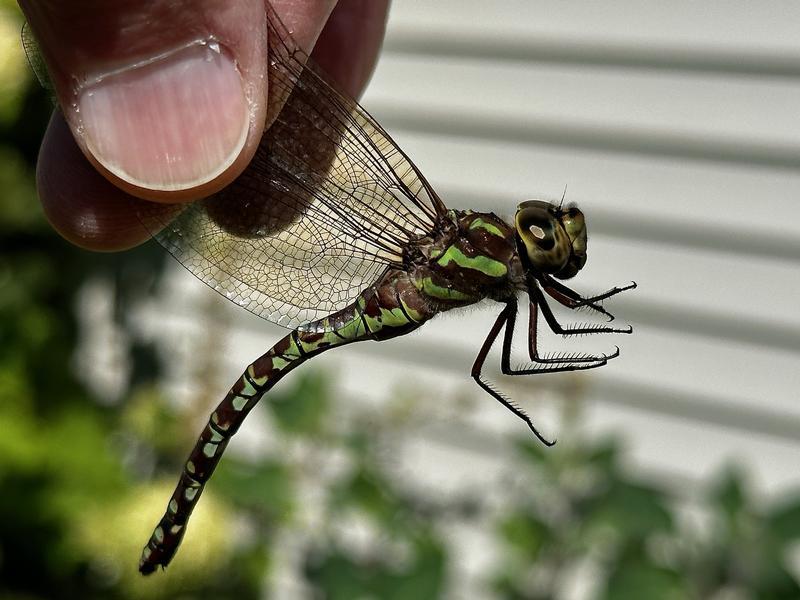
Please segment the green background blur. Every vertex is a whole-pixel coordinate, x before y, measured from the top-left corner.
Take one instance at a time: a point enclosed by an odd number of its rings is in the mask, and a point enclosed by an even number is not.
[[[454,521],[472,523],[491,537],[494,558],[469,587],[473,598],[559,598],[577,572],[590,583],[586,596],[602,598],[800,598],[796,570],[800,523],[800,496],[788,496],[770,505],[754,504],[745,475],[733,466],[710,481],[698,503],[704,526],[696,527],[670,487],[635,482],[621,467],[619,442],[581,443],[579,386],[563,400],[566,431],[556,449],[546,450],[524,437],[516,445],[517,481],[502,492],[502,510],[491,509],[481,493],[443,501],[419,488],[409,489],[388,473],[381,459],[386,447],[426,416],[400,393],[394,407],[341,424],[329,378],[309,366],[282,384],[263,406],[276,430],[277,448],[305,448],[304,452],[273,452],[256,460],[228,454],[205,494],[172,567],[145,580],[136,571],[140,550],[162,510],[202,418],[173,406],[160,390],[162,359],[156,347],[139,336],[128,317],[131,307],[152,293],[161,279],[167,255],[155,244],[117,255],[92,254],[67,245],[45,223],[34,189],[35,156],[52,105],[30,75],[19,44],[20,16],[14,3],[0,0],[0,395],[0,598],[262,598],[292,594],[325,598],[451,598],[460,569],[450,528]],[[78,307],[88,282],[100,281],[113,289],[113,321],[125,337],[122,361],[131,372],[118,399],[112,402],[83,382],[74,356],[82,333]],[[318,456],[340,455],[342,467],[326,475],[321,488],[321,518],[310,526],[306,521],[304,490]],[[365,532],[355,544],[343,523],[358,523]]]

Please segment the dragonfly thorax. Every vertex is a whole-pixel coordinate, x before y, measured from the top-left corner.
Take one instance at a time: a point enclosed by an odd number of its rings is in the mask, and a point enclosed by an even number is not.
[[[570,206],[565,209],[545,201],[532,200],[521,203],[518,207],[515,219],[515,226],[518,237],[519,253],[527,257],[531,266],[541,272],[549,274],[560,279],[570,279],[584,266],[586,259],[587,232],[583,213],[576,206]]]

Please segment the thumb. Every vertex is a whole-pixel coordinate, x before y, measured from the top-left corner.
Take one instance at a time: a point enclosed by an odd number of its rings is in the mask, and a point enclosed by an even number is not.
[[[205,196],[225,186],[241,172],[255,151],[265,122],[267,36],[264,0],[238,0],[232,4],[210,0],[84,0],[65,2],[46,0],[19,0],[39,44],[66,121],[81,151],[102,174],[128,193],[151,200],[178,201]]]

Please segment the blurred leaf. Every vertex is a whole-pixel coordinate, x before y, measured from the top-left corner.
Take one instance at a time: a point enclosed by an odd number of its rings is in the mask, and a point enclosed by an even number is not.
[[[0,228],[10,230],[17,236],[21,232],[35,230],[44,226],[44,221],[41,206],[38,199],[33,181],[33,172],[18,152],[6,146],[0,146],[0,186],[3,191],[2,206],[0,213]]]
[[[553,451],[549,449],[537,441],[533,441],[527,438],[515,440],[514,445],[517,450],[524,459],[536,467],[547,467],[553,456]]]
[[[742,476],[739,470],[734,467],[729,467],[722,473],[717,482],[712,488],[709,494],[709,498],[713,505],[722,510],[729,518],[733,519],[746,507],[747,503],[744,492]]]
[[[769,510],[766,519],[767,526],[772,536],[784,543],[800,540],[800,496],[793,496],[782,501],[776,506]]]
[[[512,514],[500,523],[500,533],[509,546],[527,560],[533,561],[537,558],[543,546],[551,537],[550,527],[533,514],[528,512]]]
[[[614,439],[606,439],[597,444],[586,451],[585,462],[592,466],[600,468],[603,472],[610,473],[614,471],[616,467],[617,457],[619,453],[619,443]]]
[[[22,370],[16,366],[5,366],[0,363],[0,398],[14,399],[12,401],[0,402],[0,438],[0,455],[3,459],[0,463],[0,482],[5,474],[12,472],[34,473],[40,469],[45,454],[44,447],[39,440],[42,433],[31,409],[31,402]]]
[[[175,410],[169,405],[165,396],[156,386],[143,385],[132,392],[128,401],[123,404],[119,422],[126,431],[151,447],[160,454],[169,457],[177,456],[181,461],[185,458],[186,448],[186,423],[176,416]]]
[[[372,597],[369,589],[371,585],[370,568],[357,565],[346,555],[334,549],[330,549],[326,551],[315,551],[308,556],[304,568],[304,574],[309,582],[317,587],[320,595],[328,600],[355,600]]]
[[[489,583],[489,588],[493,590],[498,596],[504,600],[538,600],[542,597],[527,591],[521,592],[518,588],[520,576],[517,573],[504,572],[494,576]]]
[[[294,385],[285,391],[272,391],[265,397],[276,421],[281,428],[290,433],[312,434],[321,431],[324,420],[328,417],[329,399],[327,378],[314,371],[303,374],[295,379]]]
[[[354,456],[361,457],[367,456],[372,451],[373,435],[374,431],[365,429],[357,429],[346,434],[343,440],[345,446]]]
[[[609,578],[604,600],[683,600],[690,597],[686,584],[677,572],[644,562],[626,562],[618,566]]]
[[[751,582],[751,589],[755,592],[756,597],[761,598],[768,598],[772,600],[797,600],[800,596],[800,586],[794,578],[784,567],[779,561],[779,557],[763,557],[767,560],[763,560],[755,581]]]
[[[114,455],[109,444],[107,426],[96,417],[92,408],[81,411],[72,409],[55,422],[46,435],[47,451],[47,468],[54,477],[62,481],[59,487],[59,493],[52,498],[53,503],[66,502],[62,509],[79,514],[88,499],[96,501],[117,496],[126,486],[126,478],[121,468],[119,457]]]
[[[306,577],[317,589],[320,595],[329,600],[354,600],[362,598],[389,600],[417,599],[421,600],[441,598],[444,594],[446,567],[446,556],[441,543],[427,536],[422,536],[412,545],[412,557],[398,563],[376,555],[367,560],[354,560],[339,548],[332,548],[311,552],[307,558],[305,566]]]
[[[21,44],[20,35],[22,20],[18,9],[13,9],[4,3],[0,8],[0,124],[7,124],[16,118],[23,95],[31,77]]]
[[[231,503],[254,510],[276,521],[286,520],[291,514],[294,504],[294,489],[291,473],[286,466],[276,461],[264,460],[254,464],[228,459],[222,463],[214,477],[214,483],[220,493],[228,497]]]
[[[428,536],[421,536],[415,540],[413,560],[403,568],[399,569],[393,568],[382,572],[376,583],[376,597],[399,600],[410,599],[441,598],[444,591],[446,568],[446,554],[440,542]]]
[[[667,531],[673,528],[673,520],[662,495],[649,487],[620,480],[611,482],[611,486],[605,494],[595,500],[588,516],[586,526],[590,528],[604,528],[617,534],[622,540],[631,539],[637,540],[659,531]]]
[[[374,518],[381,526],[394,528],[399,526],[398,519],[404,516],[404,510],[398,498],[393,495],[391,488],[380,476],[367,468],[363,466],[335,489],[332,498],[335,507],[340,510],[350,507],[358,508]]]

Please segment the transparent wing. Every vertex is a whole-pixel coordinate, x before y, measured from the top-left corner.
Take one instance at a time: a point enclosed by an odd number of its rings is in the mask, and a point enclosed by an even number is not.
[[[29,65],[43,88],[49,91],[53,95],[54,93],[53,88],[45,62],[40,52],[38,44],[29,25],[26,21],[22,26],[21,35],[22,43]]]
[[[336,90],[295,44],[269,5],[268,9],[270,62],[269,81],[270,114],[279,114],[265,134],[251,164],[234,183],[208,199],[190,205],[173,221],[166,223],[163,215],[143,213],[142,219],[160,241],[187,269],[220,293],[258,315],[289,328],[320,318],[349,304],[360,291],[378,279],[388,266],[403,267],[404,248],[432,231],[439,216],[446,210],[426,180],[386,133],[356,102]]]

